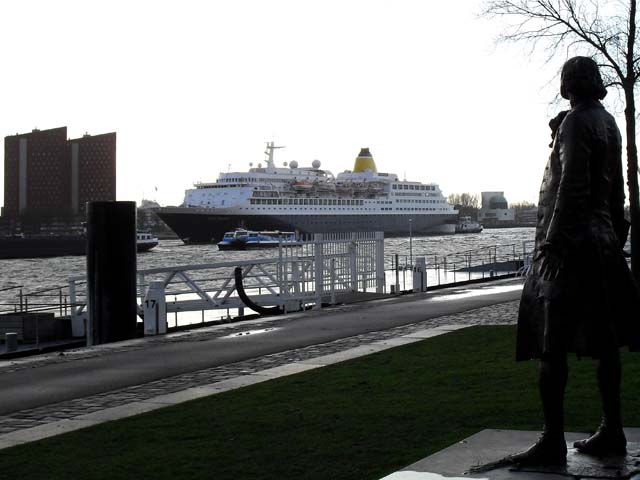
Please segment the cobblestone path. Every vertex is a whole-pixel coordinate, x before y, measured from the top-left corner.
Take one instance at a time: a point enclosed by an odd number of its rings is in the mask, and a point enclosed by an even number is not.
[[[371,332],[330,342],[264,356],[226,365],[196,371],[113,391],[16,412],[0,417],[0,435],[52,422],[71,418],[101,410],[180,391],[188,388],[202,386],[240,376],[259,372],[267,369],[347,350],[358,346],[405,335],[430,328],[449,325],[490,325],[515,323],[519,301],[512,301],[471,310],[458,314],[443,316],[381,331]],[[0,369],[0,383],[2,373],[36,367],[45,363],[73,361],[77,359],[109,354],[111,352],[147,348],[150,340],[145,343],[132,341],[130,345],[109,347],[72,353],[13,365],[6,365]],[[247,325],[238,325],[223,329],[204,331],[193,330],[173,337],[159,337],[151,339],[151,343],[203,340],[247,330]],[[277,326],[279,322],[288,320],[272,320],[264,323],[253,323],[250,328],[265,328]]]

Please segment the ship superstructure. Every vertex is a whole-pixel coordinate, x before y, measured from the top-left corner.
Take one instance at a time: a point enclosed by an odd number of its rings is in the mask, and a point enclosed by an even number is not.
[[[372,231],[383,230],[387,236],[408,235],[410,227],[414,235],[454,232],[458,212],[447,202],[438,185],[401,180],[393,173],[379,173],[369,149],[363,148],[357,158],[353,170],[341,172],[335,177],[330,171],[322,169],[320,161],[314,160],[310,167],[300,167],[295,160],[276,168],[274,161],[274,151],[279,148],[272,141],[266,148],[266,165],[259,164],[245,172],[222,172],[216,182],[195,184],[193,188],[186,191],[183,205],[179,207],[166,207],[154,210],[185,243],[215,242],[221,239],[225,232],[238,228],[258,230],[284,230],[304,233]]]

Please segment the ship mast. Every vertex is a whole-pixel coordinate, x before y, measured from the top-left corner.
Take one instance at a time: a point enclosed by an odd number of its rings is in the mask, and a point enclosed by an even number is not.
[[[275,146],[274,142],[273,141],[271,142],[267,142],[266,145],[265,155],[267,155],[267,168],[271,169],[275,168],[273,157],[274,151],[275,149],[286,148],[283,146]]]

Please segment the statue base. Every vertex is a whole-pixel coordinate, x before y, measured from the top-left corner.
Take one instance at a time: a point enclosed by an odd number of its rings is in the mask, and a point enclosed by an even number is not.
[[[477,473],[468,473],[472,468],[493,463],[510,455],[525,450],[538,440],[540,432],[505,430],[484,430],[391,475],[381,480],[435,480],[442,479],[453,480],[479,479],[492,480],[532,480],[603,479],[621,479],[640,480],[640,428],[635,428],[624,429],[628,441],[627,456],[595,457],[577,452],[572,446],[574,441],[586,438],[589,434],[579,433],[566,433],[568,450],[567,463],[561,466],[517,468],[511,465]]]

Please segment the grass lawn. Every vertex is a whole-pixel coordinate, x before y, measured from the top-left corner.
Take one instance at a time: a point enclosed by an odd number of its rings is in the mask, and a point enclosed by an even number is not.
[[[249,479],[358,479],[377,479],[485,428],[540,429],[541,413],[536,389],[537,367],[535,362],[514,363],[514,326],[470,328],[329,367],[294,375],[134,417],[0,451],[0,478],[39,479]],[[572,360],[566,406],[568,431],[591,431],[597,426],[600,414],[592,360]],[[623,410],[627,426],[640,426],[640,410],[636,404],[640,395],[640,357],[624,353]]]

